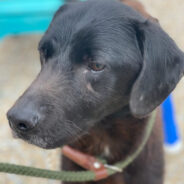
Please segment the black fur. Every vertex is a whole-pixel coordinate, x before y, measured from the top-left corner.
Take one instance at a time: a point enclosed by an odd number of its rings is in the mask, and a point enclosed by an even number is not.
[[[112,0],[92,0],[87,2],[71,3],[65,5],[58,10],[45,34],[39,44],[39,50],[41,54],[42,68],[38,76],[30,87],[17,102],[11,111],[15,112],[21,109],[26,104],[34,103],[34,105],[41,115],[41,120],[35,129],[29,134],[20,133],[19,136],[39,146],[47,148],[52,148],[57,147],[69,142],[74,136],[83,134],[91,127],[108,115],[113,113],[130,104],[130,110],[132,114],[138,117],[146,116],[164,100],[174,88],[181,77],[183,73],[183,54],[177,47],[172,39],[157,25],[144,18],[135,11],[127,6]],[[106,65],[105,69],[100,72],[93,72],[88,67],[88,62],[98,62]],[[93,92],[86,88],[89,83],[95,92]],[[44,109],[43,113],[40,109]]]

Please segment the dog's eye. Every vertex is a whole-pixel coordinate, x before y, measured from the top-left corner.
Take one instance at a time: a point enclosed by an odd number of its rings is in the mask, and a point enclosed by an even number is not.
[[[97,63],[90,63],[88,66],[90,69],[91,70],[96,72],[101,71],[105,68],[105,65]]]

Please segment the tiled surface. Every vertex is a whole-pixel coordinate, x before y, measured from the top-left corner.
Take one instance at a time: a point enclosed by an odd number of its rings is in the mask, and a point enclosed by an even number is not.
[[[20,37],[14,37],[6,39],[0,43],[0,162],[9,162],[27,165],[35,165],[33,166],[54,169],[59,169],[59,155],[60,149],[47,151],[27,144],[22,141],[13,139],[6,119],[6,112],[13,103],[21,94],[34,78],[38,72],[40,67],[37,50],[37,43],[41,36],[22,36]],[[161,24],[164,28],[177,42],[184,51],[184,38],[183,34],[184,26],[184,0],[169,0],[165,1],[161,0],[142,0],[150,12],[159,19]],[[165,184],[184,184],[184,149],[178,155],[166,155],[166,179]],[[184,104],[183,100],[184,96],[184,79],[179,84],[174,92],[174,97],[178,122],[183,138],[184,128]],[[0,183],[5,184],[24,184],[22,183],[30,184],[34,183],[45,184],[56,184],[61,182],[50,181],[42,179],[29,178],[11,175],[0,174]]]

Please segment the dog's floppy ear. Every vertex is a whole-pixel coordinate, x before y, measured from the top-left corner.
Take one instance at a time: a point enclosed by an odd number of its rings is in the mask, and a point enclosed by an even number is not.
[[[165,98],[171,93],[182,76],[184,71],[184,53],[179,49],[171,38],[163,31],[159,25],[147,21],[144,23],[136,23],[135,27],[138,44],[140,49],[143,56],[143,63],[142,68],[138,77],[133,85],[130,98],[130,107],[132,114],[136,117],[143,117],[147,115],[159,105],[160,105]]]

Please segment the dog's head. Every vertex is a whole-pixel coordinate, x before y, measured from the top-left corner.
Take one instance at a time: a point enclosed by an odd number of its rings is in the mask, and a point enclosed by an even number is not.
[[[134,10],[116,1],[110,0],[91,0],[91,1],[67,4],[60,8],[55,15],[47,31],[41,40],[39,46],[41,65],[41,71],[31,85],[18,100],[8,113],[8,118],[11,126],[17,136],[41,147],[46,148],[53,148],[65,144],[88,131],[93,126],[105,117],[114,113],[129,105],[132,115],[139,118],[147,115],[157,107],[169,94],[174,88],[183,74],[184,68],[184,55],[178,48],[173,41],[159,26],[145,19]]]

